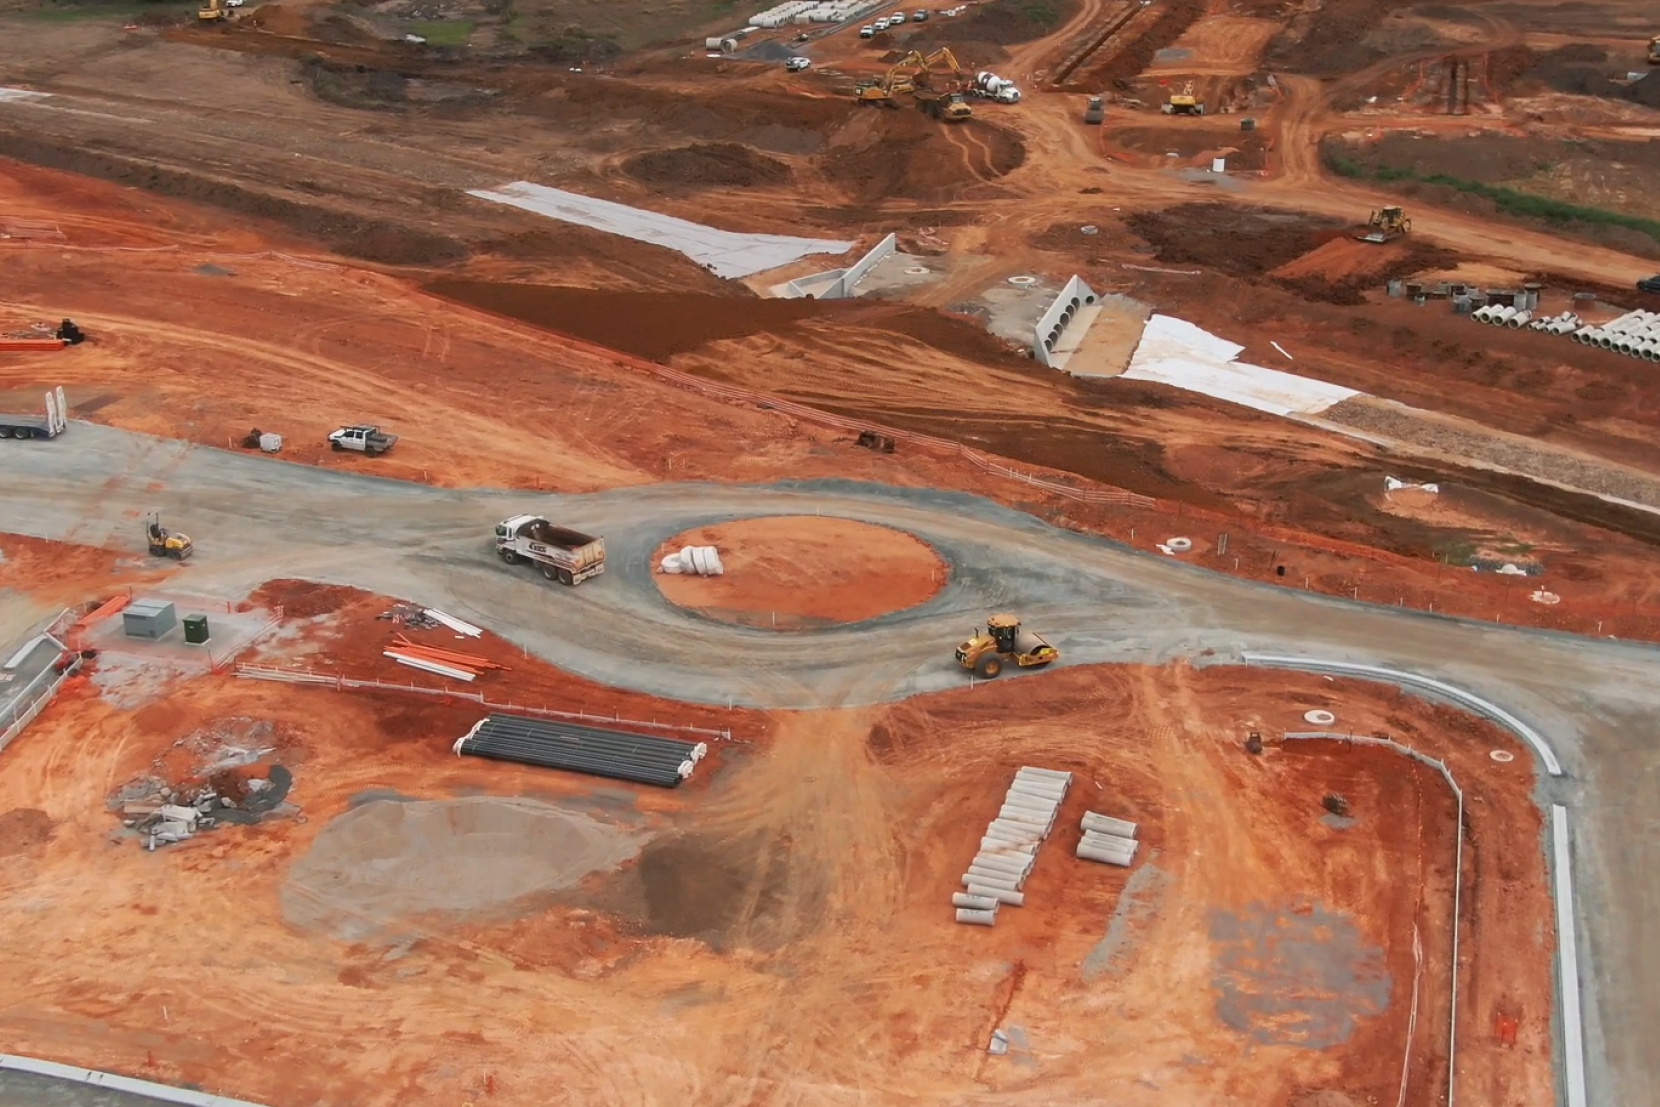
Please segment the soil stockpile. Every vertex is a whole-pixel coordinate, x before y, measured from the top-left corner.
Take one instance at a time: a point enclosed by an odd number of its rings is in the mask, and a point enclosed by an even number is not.
[[[1029,42],[1051,33],[1070,21],[1078,12],[1079,0],[1032,0],[1022,3],[1017,0],[998,0],[970,8],[965,15],[955,18],[935,18],[926,23],[906,25],[913,31],[903,37],[903,48],[917,48],[925,51],[948,45],[965,67],[996,64],[1009,56],[1004,46]]]
[[[1130,229],[1154,247],[1159,262],[1202,265],[1236,277],[1257,278],[1319,246],[1324,238],[1344,226],[1340,220],[1300,213],[1235,207],[1221,204],[1186,204],[1161,210],[1134,213],[1125,220]]]
[[[553,286],[446,280],[426,285],[426,292],[644,358],[663,361],[715,341],[763,333],[787,333],[814,320],[831,319],[840,327],[857,326],[907,336],[935,348],[973,360],[996,364],[1015,360],[999,340],[970,323],[945,316],[930,309],[876,301],[847,300],[761,299],[746,294],[716,295],[692,293],[625,292]]]
[[[1339,77],[1363,68],[1384,56],[1386,52],[1367,39],[1394,9],[1410,7],[1413,0],[1328,0],[1314,9],[1300,13],[1269,45],[1263,61],[1269,68],[1322,77]]]
[[[718,621],[785,630],[853,622],[913,606],[932,597],[946,582],[950,568],[926,543],[903,531],[847,519],[798,516],[783,516],[740,520],[697,528],[670,539],[653,554],[653,565],[685,546],[715,546],[723,563],[724,574],[710,577],[659,573],[654,578],[666,599]]]
[[[734,143],[696,144],[634,155],[622,163],[623,172],[634,179],[657,186],[701,187],[705,186],[736,187],[773,186],[787,184],[793,176],[790,167],[783,162]]]
[[[374,800],[337,817],[320,832],[309,851],[294,864],[280,894],[284,920],[301,929],[323,931],[347,942],[399,931],[412,920],[446,915],[457,921],[513,915],[515,906],[568,887],[592,872],[609,869],[637,854],[641,841],[630,832],[563,809],[529,799],[477,797],[450,801]]]
[[[1148,68],[1157,53],[1175,42],[1207,12],[1206,0],[1170,0],[1156,20],[1137,38],[1116,48],[1109,44],[1084,61],[1068,78],[1064,87],[1070,90],[1093,91],[1122,86]]]
[[[952,124],[939,123],[918,110],[907,107],[897,111],[868,108],[835,135],[830,150],[818,160],[824,176],[856,202],[867,203],[887,199],[939,202],[960,198],[965,187],[996,180],[1022,166],[1027,152],[1021,138],[1011,131],[979,118]]]

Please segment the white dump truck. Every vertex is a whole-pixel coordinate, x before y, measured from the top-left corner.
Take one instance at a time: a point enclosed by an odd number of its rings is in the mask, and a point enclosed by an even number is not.
[[[546,579],[573,586],[604,572],[605,550],[604,539],[554,525],[544,518],[530,515],[519,515],[504,520],[495,528],[495,545],[498,556],[508,565],[527,562],[537,565]]]

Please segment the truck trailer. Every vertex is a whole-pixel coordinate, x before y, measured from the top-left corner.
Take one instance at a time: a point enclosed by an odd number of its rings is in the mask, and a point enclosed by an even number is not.
[[[45,394],[45,415],[0,413],[0,439],[8,438],[17,439],[52,438],[63,432],[67,427],[66,406],[63,390],[61,386]]]
[[[511,565],[527,562],[537,566],[546,579],[573,586],[604,572],[605,550],[603,538],[556,526],[543,517],[520,514],[503,521],[495,528],[495,548],[503,563]]]

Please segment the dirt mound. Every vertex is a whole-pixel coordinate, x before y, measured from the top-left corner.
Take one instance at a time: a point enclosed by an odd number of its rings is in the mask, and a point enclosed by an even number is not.
[[[801,516],[748,519],[698,528],[669,539],[653,555],[653,564],[685,546],[715,546],[724,565],[723,576],[658,574],[655,579],[665,599],[719,621],[784,630],[860,621],[916,605],[934,596],[947,580],[949,568],[923,541],[901,531],[846,519]]]
[[[1624,90],[1623,94],[1625,98],[1647,107],[1660,108],[1660,69],[1652,70],[1643,78],[1633,83]]]
[[[271,34],[289,37],[307,37],[311,32],[310,22],[304,11],[289,8],[277,3],[262,4],[238,20],[238,27],[258,29]]]
[[[951,19],[936,19],[917,27],[915,38],[927,43],[925,50],[948,44],[964,66],[992,63],[980,54],[1008,56],[1000,47],[1030,42],[1054,31],[1072,19],[1080,7],[1079,0],[1031,0],[1024,4],[1000,3],[977,5],[962,17]],[[965,52],[974,53],[975,61],[964,56]]]
[[[0,813],[0,858],[28,852],[50,840],[54,827],[53,821],[45,811],[32,808],[19,808]]]
[[[939,123],[921,112],[907,107],[899,110],[867,109],[834,136],[832,150],[819,159],[821,171],[831,183],[843,189],[854,202],[867,203],[893,198],[935,203],[959,198],[965,187],[997,180],[1023,165],[1026,154],[1025,145],[1016,133],[978,118],[952,124]]]
[[[399,932],[415,919],[447,916],[454,921],[512,915],[539,898],[572,885],[591,872],[608,869],[637,854],[640,841],[625,830],[552,805],[526,799],[475,797],[456,800],[403,802],[382,800],[366,803],[332,820],[317,836],[308,852],[293,865],[280,895],[284,918],[294,927],[325,932],[345,941],[361,941]]]
[[[1258,278],[1317,247],[1344,226],[1341,221],[1321,216],[1268,209],[1237,208],[1220,204],[1187,204],[1161,210],[1134,213],[1126,221],[1131,230],[1155,248],[1159,262],[1203,265],[1235,277]]]
[[[698,144],[643,153],[630,157],[622,163],[622,169],[630,177],[651,185],[696,187],[703,186],[738,187],[774,186],[786,184],[792,179],[792,170],[785,163],[744,146],[730,143]]]
[[[785,334],[820,320],[833,321],[838,328],[861,326],[907,337],[946,352],[992,365],[1014,360],[1001,342],[973,324],[924,308],[882,302],[761,299],[745,294],[654,293],[472,281],[446,280],[430,283],[425,290],[485,310],[659,362],[715,341],[761,333]]]
[[[1171,0],[1158,17],[1139,38],[1120,49],[1090,57],[1073,72],[1062,87],[1075,91],[1098,91],[1112,87],[1125,87],[1128,81],[1145,71],[1159,52],[1175,42],[1206,14],[1208,7],[1206,0]]]
[[[1270,68],[1323,77],[1337,77],[1359,70],[1385,56],[1385,52],[1367,39],[1393,10],[1410,7],[1415,0],[1330,0],[1311,10],[1306,10],[1294,18],[1283,32],[1270,42],[1263,61]]]
[[[331,614],[359,600],[363,594],[354,588],[321,584],[309,581],[285,578],[268,581],[250,595],[249,602],[252,606],[273,609],[281,607],[284,617],[292,619],[306,619]]]
[[[1359,242],[1345,232],[1334,232],[1330,242],[1269,273],[1277,283],[1309,300],[1340,305],[1356,305],[1364,302],[1365,291],[1379,287],[1389,280],[1409,277],[1428,270],[1451,268],[1462,259],[1452,252],[1426,243],[1402,240],[1383,245]]]
[[[683,142],[689,139],[739,143],[753,148],[784,154],[815,152],[822,146],[825,136],[841,126],[859,109],[849,97],[822,98],[784,97],[749,89],[732,89],[693,99],[671,89],[631,84],[624,81],[574,77],[562,90],[562,95],[540,97],[524,105],[527,111],[591,130],[596,123],[612,120],[646,124]]]

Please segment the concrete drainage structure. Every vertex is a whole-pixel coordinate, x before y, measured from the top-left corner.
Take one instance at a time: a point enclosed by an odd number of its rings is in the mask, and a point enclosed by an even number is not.
[[[1050,368],[1063,368],[1068,352],[1060,350],[1062,339],[1068,329],[1086,307],[1093,308],[1099,299],[1098,294],[1085,283],[1080,276],[1074,275],[1065,285],[1035,326],[1032,345],[1033,355],[1040,363]]]
[[[780,289],[774,289],[785,298],[815,298],[820,300],[854,298],[857,294],[857,286],[878,264],[897,250],[897,234],[890,233],[868,252],[850,267],[812,274],[786,282]],[[924,268],[923,273],[930,271]]]
[[[1071,773],[1028,766],[1020,768],[1005,796],[998,818],[988,825],[977,854],[961,879],[965,891],[953,894],[956,923],[993,927],[1000,906],[1024,906],[1023,883],[1032,870],[1039,845],[1047,838],[1070,783]]]
[[[1604,324],[1585,324],[1577,314],[1566,311],[1554,316],[1540,316],[1528,307],[1489,304],[1470,311],[1470,318],[1477,322],[1514,329],[1527,329],[1557,336],[1568,335],[1574,342],[1653,362],[1660,362],[1660,311],[1634,310]]]
[[[1129,866],[1139,845],[1136,839],[1137,823],[1105,816],[1095,812],[1086,812],[1079,823],[1083,836],[1076,850],[1076,856],[1082,859],[1123,867]]]

